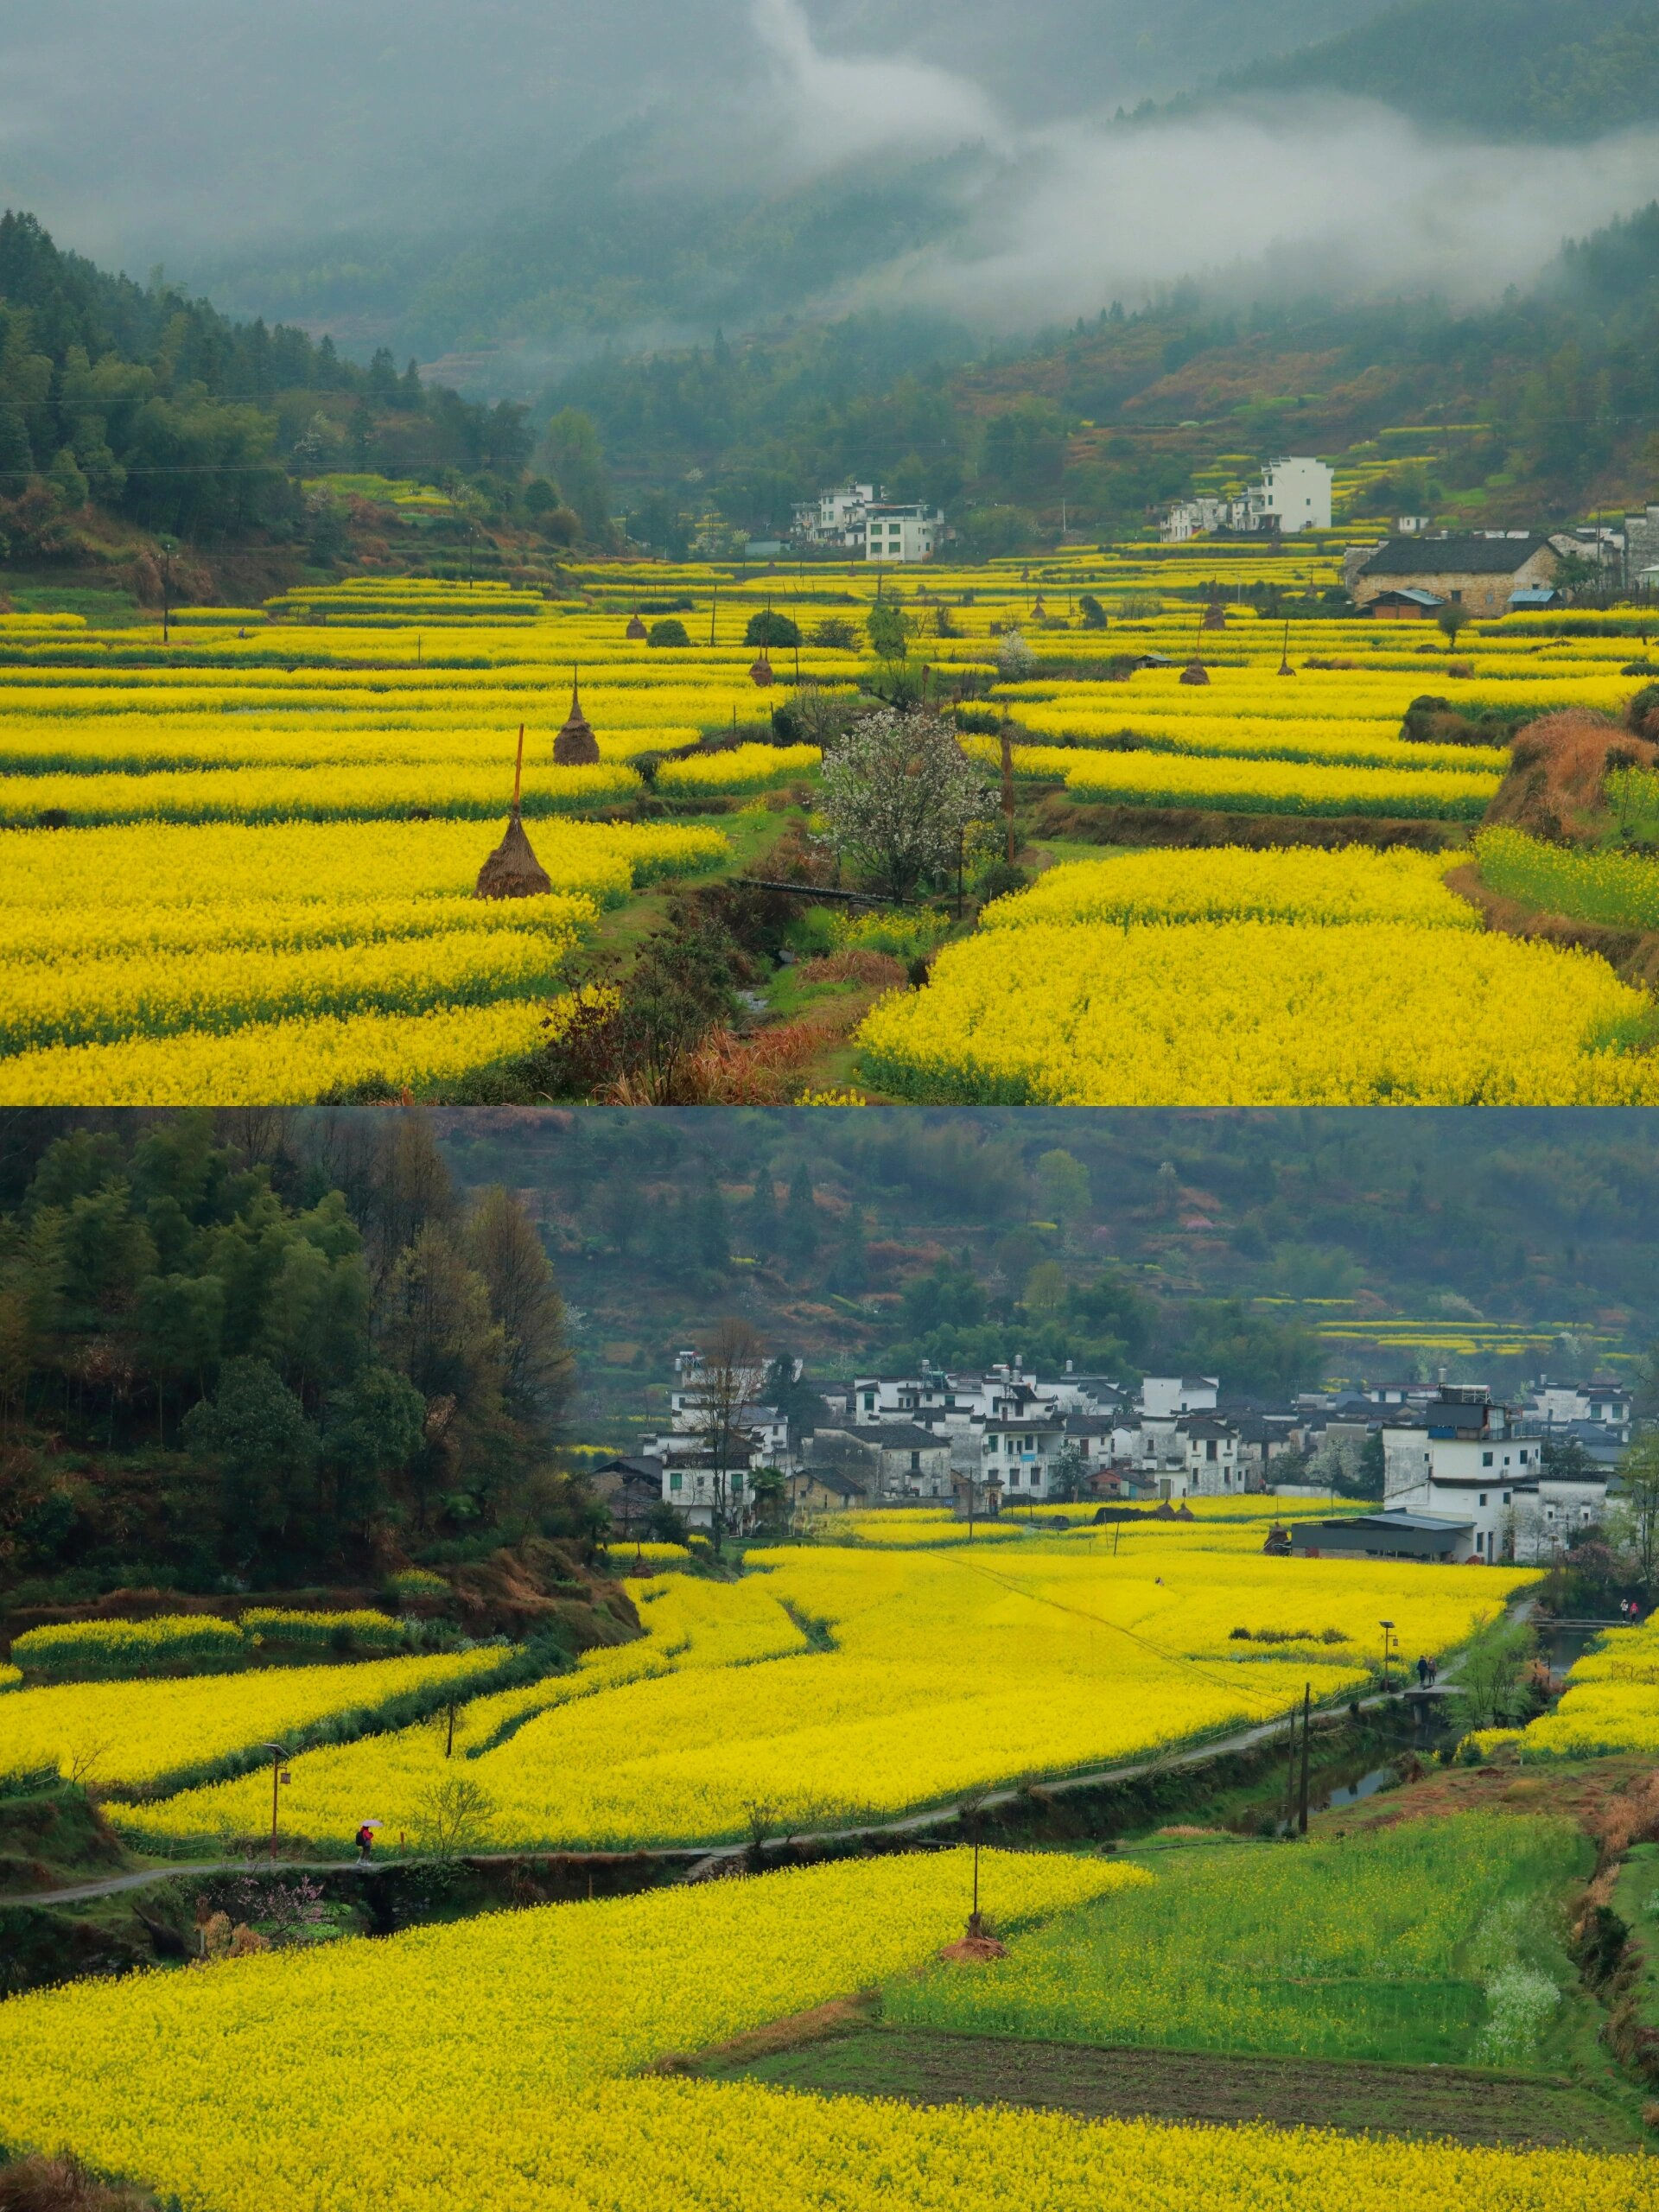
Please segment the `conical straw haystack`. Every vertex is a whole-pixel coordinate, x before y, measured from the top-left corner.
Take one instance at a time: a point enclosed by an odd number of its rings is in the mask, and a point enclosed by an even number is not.
[[[539,863],[522,825],[519,809],[524,729],[521,724],[518,738],[518,761],[508,827],[503,839],[488,857],[478,874],[474,896],[480,899],[522,898],[550,893],[553,888],[550,879]]]
[[[556,737],[553,750],[553,764],[563,766],[596,765],[601,759],[596,738],[581,708],[577,673],[573,670],[573,689],[570,709],[565,722]]]

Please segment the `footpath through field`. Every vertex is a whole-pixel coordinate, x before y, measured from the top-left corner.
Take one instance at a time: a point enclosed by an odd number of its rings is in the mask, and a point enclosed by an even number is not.
[[[247,1872],[265,1866],[283,1872],[341,1872],[352,1866],[346,1859],[269,1860],[250,1854],[240,1858],[210,1860],[187,1859],[88,1883],[0,1897],[0,1907],[53,1907],[95,1899],[185,1876],[227,1872]],[[1244,1751],[1287,1734],[1295,1715],[1255,1725],[1170,1752],[1055,1778],[1040,1785],[1046,1797],[1135,1780]],[[857,1845],[887,1839],[922,1838],[961,1817],[955,1800],[885,1821],[786,1836],[760,1847],[760,1858],[784,1864],[794,1844]],[[736,1842],[706,1852],[682,1848],[571,1854],[598,1866],[617,1859],[683,1870],[681,1879],[696,1882],[716,1878],[754,1850],[748,1842]],[[562,1854],[543,1851],[464,1853],[469,1864],[508,1866]],[[976,1802],[985,1812],[1016,1803],[1023,1793],[1020,1785],[1011,1785],[988,1793]],[[1446,1695],[1462,1659],[1459,1653],[1447,1662],[1436,1692],[1413,1692],[1414,1696]],[[360,1868],[365,1877],[411,1862],[403,1855]],[[1357,1701],[1362,1710],[1377,1710],[1396,1700],[1377,1692]],[[1523,1619],[1531,1612],[1533,1601],[1523,1598],[1510,1609],[1510,1618]]]

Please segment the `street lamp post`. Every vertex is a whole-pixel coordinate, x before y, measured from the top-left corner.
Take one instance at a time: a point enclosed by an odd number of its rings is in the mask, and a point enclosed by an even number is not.
[[[285,1747],[277,1743],[268,1743],[259,1746],[272,1755],[272,1808],[269,1853],[273,1862],[276,1856],[277,1842],[279,1790],[281,1785],[289,1780],[289,1776],[283,1766],[283,1761],[289,1757]]]
[[[1389,1620],[1382,1620],[1379,1624],[1383,1631],[1382,1690],[1385,1696],[1391,1692],[1390,1663],[1390,1645],[1395,1624]]]

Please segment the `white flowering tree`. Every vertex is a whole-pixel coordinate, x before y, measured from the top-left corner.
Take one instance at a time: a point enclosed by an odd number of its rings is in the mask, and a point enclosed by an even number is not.
[[[965,757],[950,725],[937,715],[888,711],[864,716],[823,764],[820,806],[826,823],[826,841],[839,860],[896,901],[905,900],[927,879],[946,877],[957,868],[975,831],[995,817],[995,803],[982,771]]]
[[[998,646],[997,661],[999,675],[1004,682],[1019,682],[1029,679],[1036,670],[1036,657],[1017,630],[1005,632]]]

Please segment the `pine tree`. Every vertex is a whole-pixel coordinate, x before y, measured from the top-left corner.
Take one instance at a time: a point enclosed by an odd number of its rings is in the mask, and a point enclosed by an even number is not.
[[[724,1269],[730,1265],[730,1248],[728,1219],[725,1200],[716,1180],[710,1175],[699,1192],[692,1208],[690,1239],[698,1264],[708,1269]]]
[[[868,1287],[868,1262],[862,1209],[855,1205],[849,1206],[842,1224],[825,1281],[831,1291],[847,1297],[857,1297]]]
[[[760,1162],[754,1167],[751,1196],[745,1203],[742,1216],[742,1234],[749,1254],[765,1260],[775,1253],[779,1247],[779,1217],[770,1163]]]
[[[810,1173],[804,1161],[799,1161],[791,1174],[780,1224],[780,1243],[786,1258],[798,1265],[810,1261],[819,1249],[820,1234]]]
[[[13,402],[0,403],[0,490],[15,494],[22,491],[34,467],[34,457],[23,410]]]

